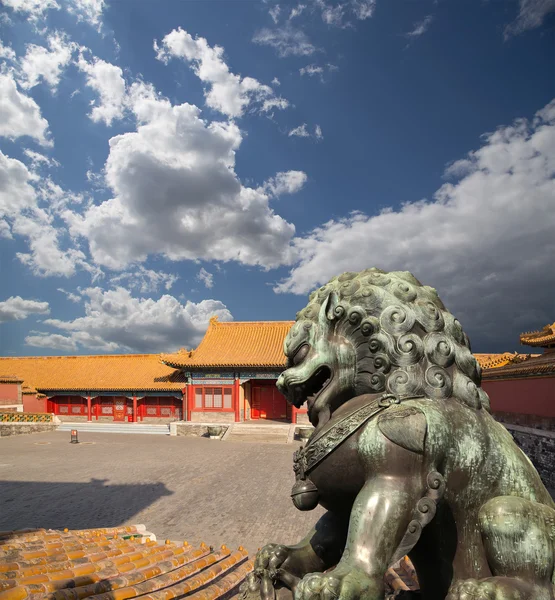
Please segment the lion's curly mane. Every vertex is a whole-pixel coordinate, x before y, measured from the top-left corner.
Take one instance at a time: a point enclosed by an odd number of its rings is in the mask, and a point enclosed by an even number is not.
[[[469,341],[458,320],[446,309],[433,288],[423,285],[409,272],[394,271],[389,273],[376,268],[370,268],[358,273],[348,272],[334,278],[310,295],[308,305],[297,314],[297,321],[318,322],[320,310],[330,297],[335,297],[328,319],[334,331],[350,340],[356,349],[356,394],[387,392],[399,395],[424,395],[432,399],[443,400],[452,399],[460,401],[472,408],[490,410],[489,396],[481,389],[481,368],[471,352]]]

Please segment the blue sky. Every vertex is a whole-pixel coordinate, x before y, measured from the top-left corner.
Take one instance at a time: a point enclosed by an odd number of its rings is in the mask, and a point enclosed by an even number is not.
[[[223,320],[289,320],[306,304],[308,293],[338,273],[376,266],[386,270],[409,270],[425,284],[435,287],[450,310],[461,320],[476,352],[517,351],[519,332],[540,328],[555,319],[555,0],[474,1],[428,0],[177,1],[173,0],[0,0],[0,253],[1,257],[0,352],[5,356],[169,351],[198,344],[213,313]]]

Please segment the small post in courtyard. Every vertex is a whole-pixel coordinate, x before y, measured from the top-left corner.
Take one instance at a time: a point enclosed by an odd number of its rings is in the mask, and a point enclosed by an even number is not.
[[[75,444],[79,443],[78,438],[78,431],[76,430],[71,430],[71,439],[70,443]]]
[[[238,376],[236,376],[234,382],[233,398],[235,413],[235,422],[240,422],[239,399],[239,391],[240,381]]]

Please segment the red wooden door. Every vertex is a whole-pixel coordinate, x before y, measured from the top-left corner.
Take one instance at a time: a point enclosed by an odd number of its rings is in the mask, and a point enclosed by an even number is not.
[[[114,399],[114,421],[124,421],[126,416],[126,399],[124,398],[118,397]]]
[[[277,389],[273,383],[267,384],[252,385],[251,414],[251,419],[281,419],[287,417],[286,399]]]

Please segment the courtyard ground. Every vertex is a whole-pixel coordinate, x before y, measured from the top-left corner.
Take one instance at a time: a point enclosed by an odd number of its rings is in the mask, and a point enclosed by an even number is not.
[[[194,545],[205,542],[216,547],[224,543],[233,549],[242,544],[252,556],[258,548],[269,542],[295,543],[324,512],[319,508],[306,514],[296,510],[289,496],[294,480],[292,454],[300,444],[277,444],[224,442],[207,439],[152,435],[80,433],[80,444],[71,444],[68,431],[7,437],[0,440],[0,531],[30,527],[80,529],[142,523],[160,539],[185,540]]]

